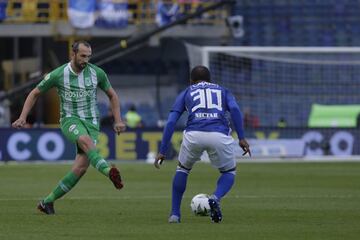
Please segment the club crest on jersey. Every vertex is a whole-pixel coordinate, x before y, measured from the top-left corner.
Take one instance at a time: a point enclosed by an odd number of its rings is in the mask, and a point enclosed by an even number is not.
[[[86,86],[90,86],[91,85],[91,81],[89,77],[87,77],[83,80],[85,80],[85,84]]]
[[[71,132],[76,128],[76,124],[72,124],[69,128],[69,132]]]

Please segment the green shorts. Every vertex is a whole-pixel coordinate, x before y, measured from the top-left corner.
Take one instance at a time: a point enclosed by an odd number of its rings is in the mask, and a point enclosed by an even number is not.
[[[82,149],[77,145],[77,141],[80,136],[84,135],[88,135],[93,141],[95,145],[96,145],[99,133],[99,129],[98,126],[75,117],[66,117],[68,118],[61,119],[60,124],[61,130],[65,137],[73,143],[75,143],[77,147],[77,153],[84,153]]]

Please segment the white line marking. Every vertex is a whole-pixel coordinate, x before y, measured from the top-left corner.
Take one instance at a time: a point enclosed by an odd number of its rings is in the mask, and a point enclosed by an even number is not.
[[[286,196],[270,195],[234,195],[232,196],[228,196],[224,198],[229,199],[270,199],[268,198],[275,199],[324,199],[355,199],[360,198],[360,196],[350,195],[323,195],[319,196],[297,195]],[[77,197],[65,197],[64,200],[119,200],[124,199],[122,200],[133,199],[170,199],[171,197],[170,195],[166,196],[153,196],[147,195],[149,196],[121,196],[117,197],[109,196],[99,196]],[[41,200],[41,198],[37,198],[0,198],[0,201],[4,202],[5,201],[32,201]],[[191,196],[187,197],[184,197],[184,199],[190,199]]]

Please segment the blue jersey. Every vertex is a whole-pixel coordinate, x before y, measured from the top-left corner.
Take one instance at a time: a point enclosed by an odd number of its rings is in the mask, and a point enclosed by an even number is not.
[[[165,127],[162,141],[160,149],[160,153],[165,154],[169,146],[170,140],[175,128],[175,124],[183,112],[186,111],[189,113],[185,131],[219,132],[229,136],[230,131],[229,122],[226,116],[226,112],[230,112],[233,123],[239,139],[244,138],[242,115],[234,97],[228,90],[216,84],[203,81],[201,82],[190,86],[180,93],[175,102],[171,110],[166,127]]]
[[[171,110],[177,112],[182,113],[186,110],[188,113],[188,119],[185,131],[195,131],[220,132],[229,135],[229,122],[226,117],[226,113],[229,109],[227,103],[228,98],[234,98],[227,90],[216,84],[205,82],[201,82],[190,86],[181,93],[176,100],[176,101]]]

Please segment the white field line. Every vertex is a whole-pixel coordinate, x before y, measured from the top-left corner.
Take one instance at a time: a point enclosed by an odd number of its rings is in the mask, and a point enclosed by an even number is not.
[[[302,163],[307,162],[305,163],[318,162],[316,163],[323,162],[325,163],[330,162],[360,162],[360,155],[355,155],[351,156],[318,156],[296,157],[262,157],[256,156],[251,158],[247,156],[235,159],[239,163],[298,163]],[[0,166],[3,165],[55,165],[60,164],[69,165],[73,164],[73,160],[60,160],[51,162],[51,161],[36,160],[32,161],[0,161]],[[118,164],[153,164],[152,160],[150,163],[144,160],[107,160],[108,162]],[[201,161],[204,162],[209,162],[207,161]]]
[[[293,195],[289,196],[269,195],[236,195],[234,196],[227,196],[226,199],[290,199],[329,199],[355,199],[360,198],[360,196],[354,195],[321,195],[317,196],[305,195]],[[169,199],[172,197],[169,195],[167,196],[144,195],[140,196],[121,196],[117,197],[111,196],[101,196],[69,197],[65,197],[64,200],[120,200],[137,199],[141,200],[142,199]],[[11,201],[37,201],[42,199],[40,198],[33,198],[0,198],[0,202]],[[189,199],[192,197],[184,197],[184,199]]]

